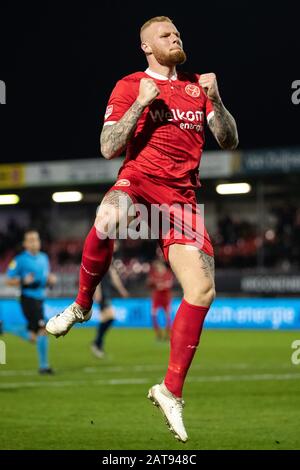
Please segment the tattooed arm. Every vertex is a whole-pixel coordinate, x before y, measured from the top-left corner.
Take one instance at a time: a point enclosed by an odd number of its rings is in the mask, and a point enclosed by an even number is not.
[[[139,94],[136,100],[129,109],[119,121],[111,125],[104,126],[102,130],[100,138],[101,150],[102,155],[107,159],[111,159],[119,155],[126,147],[136,127],[138,121],[146,106],[152,103],[159,93],[159,90],[155,83],[152,79],[143,78],[140,83]]]
[[[115,157],[119,155],[124,150],[128,143],[135,129],[137,123],[144,109],[137,99],[121,119],[117,122],[111,125],[107,125],[103,127],[101,134],[100,140],[101,146],[101,153],[106,159],[110,159]]]
[[[234,118],[224,106],[222,101],[212,103],[214,104],[214,116],[210,120],[208,124],[211,131],[222,149],[234,150],[238,145],[238,135],[236,123]]]
[[[222,149],[234,150],[238,145],[238,134],[235,120],[223,104],[219,93],[215,74],[205,74],[200,77],[199,81],[200,85],[204,88],[210,101],[212,102],[214,110],[214,115],[210,120],[208,124],[214,136]]]

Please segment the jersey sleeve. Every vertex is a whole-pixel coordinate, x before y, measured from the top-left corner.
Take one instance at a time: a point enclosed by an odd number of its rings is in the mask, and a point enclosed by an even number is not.
[[[129,82],[125,80],[119,80],[116,85],[112,92],[108,102],[104,118],[104,125],[108,125],[113,124],[121,119],[134,102],[136,97],[135,97]]]
[[[20,277],[21,273],[20,267],[20,263],[17,258],[15,258],[9,263],[6,274],[7,276],[7,277],[11,278]]]
[[[212,102],[207,98],[206,101],[206,117],[208,124],[210,120],[214,115],[214,110]]]

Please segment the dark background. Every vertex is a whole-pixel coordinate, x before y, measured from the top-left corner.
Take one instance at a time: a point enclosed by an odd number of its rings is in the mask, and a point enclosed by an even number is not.
[[[7,104],[0,107],[0,161],[5,162],[94,157],[99,156],[98,139],[107,100],[116,81],[124,75],[146,68],[146,63],[139,46],[139,28],[148,19],[157,15],[171,16],[181,33],[188,59],[183,69],[202,73],[214,71],[217,75],[223,101],[238,121],[241,149],[299,145],[299,131],[300,107],[291,103],[291,83],[300,77],[300,52],[299,39],[300,17],[297,2],[257,2],[232,0],[225,2],[154,2],[103,1],[92,7],[85,3],[60,6],[45,1],[41,6],[0,6],[0,79],[5,81],[7,86]],[[210,136],[207,143],[207,149],[218,148]]]

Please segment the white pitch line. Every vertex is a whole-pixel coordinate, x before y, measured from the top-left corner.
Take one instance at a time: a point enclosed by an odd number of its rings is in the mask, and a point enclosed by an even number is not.
[[[300,379],[300,373],[293,373],[291,374],[262,374],[236,375],[226,375],[216,376],[190,377],[192,378],[187,377],[187,382],[214,382],[237,381],[269,381],[276,380],[274,381],[289,380]]]
[[[79,370],[71,370],[63,369],[63,373],[83,372],[88,374],[97,373],[114,373],[127,371],[128,372],[147,372],[164,371],[167,367],[164,365],[154,365],[148,364],[144,365],[112,366],[107,366],[102,363],[97,367],[85,367]],[[205,366],[196,364],[192,366],[192,370],[204,372],[208,371],[235,370],[248,370],[252,369],[256,370],[291,369],[291,364],[271,365],[270,366],[261,364],[257,365],[251,364],[242,363],[238,364],[224,364],[217,367],[210,367],[206,363]],[[0,370],[0,377],[19,376],[37,376],[37,370]]]
[[[51,379],[44,382],[40,381],[24,382],[9,382],[0,384],[0,389],[7,389],[41,387],[60,387],[80,385],[93,385],[97,386],[114,385],[134,385],[152,383],[152,379],[146,378],[135,379],[130,378],[106,380],[99,380],[83,381],[79,380],[59,381],[53,381]],[[252,381],[279,381],[300,379],[300,373],[293,373],[291,374],[260,374],[238,375],[222,375],[216,376],[188,377],[187,380],[190,383],[205,382]]]
[[[131,379],[127,378],[127,379],[98,380],[88,381],[74,380],[66,381],[50,381],[44,382],[40,381],[24,382],[9,382],[0,384],[0,390],[3,389],[25,388],[40,387],[60,387],[80,385],[134,385],[148,383],[150,379],[143,379],[145,378],[137,379]]]

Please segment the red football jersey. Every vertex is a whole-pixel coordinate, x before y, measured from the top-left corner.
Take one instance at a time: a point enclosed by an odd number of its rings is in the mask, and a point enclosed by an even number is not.
[[[213,106],[206,96],[198,82],[199,74],[189,74],[180,72],[169,79],[148,69],[144,72],[139,72],[129,75],[118,81],[110,97],[106,111],[104,125],[110,125],[121,119],[137,98],[139,91],[140,79],[145,78],[153,78],[160,90],[160,94],[150,106],[146,107],[138,122],[134,133],[127,147],[126,158],[120,171],[125,168],[137,169],[149,175],[167,180],[172,184],[180,186],[199,186],[198,169],[205,140],[204,135],[205,120],[209,121],[213,114]]]
[[[148,282],[150,286],[153,290],[153,294],[160,292],[159,293],[169,294],[171,290],[173,285],[174,279],[172,272],[168,269],[166,271],[162,272],[158,270],[153,268],[150,272],[148,280]]]

